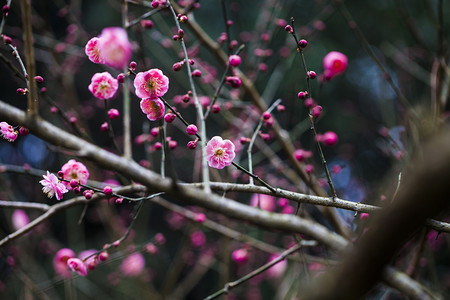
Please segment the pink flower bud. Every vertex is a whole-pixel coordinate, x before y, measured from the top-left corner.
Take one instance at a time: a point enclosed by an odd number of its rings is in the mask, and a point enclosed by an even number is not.
[[[108,260],[109,256],[108,252],[106,251],[104,251],[100,253],[99,252],[98,259],[103,262],[107,260]]]
[[[77,180],[73,179],[71,181],[70,179],[69,185],[73,188],[77,187],[79,184],[79,182]]]
[[[162,233],[157,233],[154,238],[157,244],[158,243],[160,245],[164,245],[166,243],[166,239]]]
[[[176,141],[172,140],[171,139],[168,143],[169,148],[172,150],[176,149],[178,144]]]
[[[189,135],[194,135],[196,134],[198,130],[196,125],[192,124],[189,125],[189,127],[188,125],[186,130]]]
[[[29,134],[29,129],[21,126],[19,128],[19,133],[23,136],[25,136]]]
[[[220,105],[216,104],[214,104],[211,109],[212,113],[215,113],[216,114],[220,112]]]
[[[145,245],[145,249],[148,253],[152,255],[156,255],[158,252],[158,248],[153,243],[149,243]]]
[[[43,77],[39,76],[35,76],[34,79],[37,83],[43,83],[44,81]]]
[[[83,192],[83,196],[88,200],[92,198],[94,191],[92,190],[86,190]]]
[[[112,188],[110,186],[106,186],[105,188],[104,186],[103,193],[106,195],[111,195],[112,193]]]
[[[187,144],[188,149],[191,149],[192,150],[196,148],[197,144],[197,142],[195,141],[189,141]]]
[[[131,61],[129,65],[130,69],[133,71],[136,69],[137,65],[138,64],[134,61]]]
[[[360,216],[360,220],[363,221],[367,220],[370,216],[368,213],[361,213]]]
[[[305,39],[301,39],[298,44],[298,45],[300,48],[304,48],[306,47],[308,43]]]
[[[249,258],[249,254],[247,249],[243,248],[239,248],[241,249],[237,249],[232,252],[232,259],[238,264],[243,264],[247,262]]]
[[[309,158],[312,157],[312,152],[310,151],[305,150],[301,149],[296,149],[298,150],[294,151],[293,155],[296,160],[300,162],[304,161],[304,160]]]
[[[122,197],[118,197],[117,199],[116,197],[115,203],[118,204],[122,204],[123,202],[123,198]]]
[[[338,138],[337,134],[331,131],[329,131],[321,135],[317,135],[317,140],[327,146],[333,146],[338,142]]]
[[[123,83],[125,79],[125,75],[124,73],[120,73],[117,77],[118,84],[119,83]]]
[[[105,122],[101,124],[100,129],[100,130],[104,132],[108,131],[109,126],[107,122]]]
[[[183,64],[179,62],[175,62],[177,63],[174,63],[172,67],[173,71],[177,72],[181,70],[183,65]]]
[[[203,223],[206,219],[206,218],[205,214],[201,213],[197,213],[195,217],[195,220],[200,223]]]
[[[150,135],[152,135],[154,137],[158,136],[159,132],[159,128],[157,127],[153,127],[150,131]]]
[[[293,29],[290,25],[286,25],[284,29],[286,31],[292,34],[293,33]]]
[[[314,166],[312,164],[309,164],[305,165],[305,172],[308,174],[312,174],[314,171]]]
[[[267,120],[271,118],[271,114],[270,113],[266,111],[266,112],[263,113],[262,116],[264,120]]]
[[[197,69],[193,71],[192,72],[192,76],[195,77],[201,77],[202,75],[201,71]]]
[[[186,15],[182,15],[179,17],[179,21],[182,23],[184,23],[188,21],[188,19]]]
[[[165,122],[167,123],[171,123],[175,120],[176,116],[175,114],[171,113],[167,113],[164,117]]]
[[[321,106],[317,105],[318,106],[314,106],[311,110],[311,113],[313,117],[318,118],[321,114],[323,108]]]
[[[108,113],[108,117],[111,119],[117,119],[119,116],[119,111],[116,109],[113,108],[109,110]]]
[[[229,58],[229,63],[232,67],[236,67],[240,65],[241,63],[241,57],[237,55],[231,55]]]
[[[317,75],[316,76],[316,72],[312,71],[308,71],[307,74],[307,76],[311,79],[315,79]]]
[[[306,98],[308,94],[307,92],[301,91],[298,93],[298,98],[302,100]]]
[[[152,21],[150,20],[142,20],[141,19],[140,24],[142,27],[142,28],[146,29],[150,29],[153,28],[154,25]]]
[[[304,101],[304,106],[308,108],[314,107],[316,105],[314,100],[311,98],[309,98]]]
[[[161,150],[162,148],[162,144],[160,142],[156,142],[154,145],[154,149],[157,150]]]

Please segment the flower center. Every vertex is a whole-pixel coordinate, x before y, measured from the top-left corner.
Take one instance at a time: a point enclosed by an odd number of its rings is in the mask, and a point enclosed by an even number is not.
[[[151,80],[150,80],[147,85],[150,90],[153,90],[156,86],[156,85],[155,81]]]
[[[224,152],[224,150],[220,148],[216,150],[215,153],[216,156],[222,156]]]
[[[109,85],[107,83],[103,82],[101,83],[100,84],[100,89],[103,90],[108,89]]]

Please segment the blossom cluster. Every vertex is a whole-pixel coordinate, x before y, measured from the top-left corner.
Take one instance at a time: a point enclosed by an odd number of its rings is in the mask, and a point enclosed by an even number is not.
[[[168,90],[169,86],[169,80],[167,76],[165,76],[161,70],[155,68],[149,70],[145,72],[141,72],[137,73],[134,82],[135,92],[137,97],[141,98],[140,106],[143,113],[147,115],[147,118],[151,121],[160,120],[164,115],[165,111],[165,107],[163,102],[158,98],[165,95]]]

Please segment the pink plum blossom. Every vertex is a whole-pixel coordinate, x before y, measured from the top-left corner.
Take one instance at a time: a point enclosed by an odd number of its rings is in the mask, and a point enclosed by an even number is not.
[[[331,51],[325,56],[323,60],[324,74],[326,79],[330,79],[337,75],[341,74],[342,73],[346,70],[348,63],[348,61],[347,56],[342,53],[335,51]]]
[[[98,45],[99,37],[95,37],[90,39],[87,43],[85,47],[85,54],[88,56],[89,60],[93,62],[98,64],[102,64],[104,63],[104,59],[101,55]]]
[[[274,211],[276,206],[276,201],[275,197],[269,195],[261,194],[253,194],[252,198],[251,199],[250,205],[254,207],[259,207],[264,210],[269,211]]]
[[[61,200],[63,198],[63,194],[68,192],[68,191],[65,185],[61,182],[59,180],[54,174],[47,171],[47,175],[43,175],[44,179],[39,182],[43,185],[42,191],[46,194],[47,194],[48,198],[52,198],[55,194],[57,200]]]
[[[134,277],[135,277],[141,274],[144,269],[145,265],[145,260],[142,254],[137,252],[130,255],[122,261],[122,263],[120,267],[120,269],[125,276]]]
[[[115,94],[118,88],[118,81],[108,72],[104,72],[102,73],[98,73],[94,74],[91,80],[91,84],[87,87],[95,97],[99,99],[108,99],[112,98]]]
[[[18,134],[17,130],[15,130],[13,126],[8,124],[7,122],[0,122],[0,126],[1,134],[3,137],[5,139],[10,142],[14,141],[17,138]]]
[[[267,270],[267,276],[271,278],[278,278],[284,274],[287,268],[287,262],[285,259],[280,261]],[[270,262],[278,258],[280,256],[275,254],[270,257],[269,262]]]
[[[100,54],[101,59],[103,59],[103,63],[109,66],[117,69],[121,69],[125,68],[128,64],[131,58],[132,52],[132,48],[131,44],[128,39],[127,32],[123,28],[117,27],[109,27],[103,29],[98,41],[98,47]]]
[[[206,156],[209,166],[214,168],[221,169],[231,164],[235,156],[235,145],[229,140],[224,140],[219,136],[215,136],[207,143],[206,148]]]
[[[53,266],[57,274],[65,278],[70,278],[71,276],[68,265],[67,264],[68,259],[76,257],[74,251],[68,248],[63,248],[58,251],[53,259]]]
[[[249,258],[249,254],[247,249],[245,248],[241,248],[234,250],[232,253],[232,259],[238,264],[243,264],[247,262]]]
[[[14,211],[12,215],[12,219],[13,227],[14,227],[16,231],[25,226],[29,223],[29,218],[25,211],[20,209],[18,209]]]
[[[191,244],[195,247],[200,247],[205,244],[206,240],[206,236],[205,235],[202,231],[198,230],[192,233],[190,237],[191,241]]]
[[[62,178],[66,180],[76,180],[82,185],[86,184],[90,174],[88,170],[84,164],[71,159],[67,163],[62,166],[61,170],[63,174]],[[71,190],[73,189],[68,182],[62,182],[67,188],[67,189]]]
[[[135,76],[134,82],[135,90],[137,97],[142,98],[153,98],[162,97],[168,90],[169,85],[169,81],[168,77],[164,75],[162,71],[158,69],[151,69],[145,72],[140,72]]]
[[[77,273],[81,276],[87,276],[87,269],[85,265],[81,259],[75,258],[71,258],[67,260],[67,264],[72,271]]]
[[[164,104],[160,99],[154,98],[145,98],[147,99],[142,99],[140,103],[141,110],[146,114],[148,119],[151,121],[155,121],[160,119],[163,118],[165,112],[165,108]]]

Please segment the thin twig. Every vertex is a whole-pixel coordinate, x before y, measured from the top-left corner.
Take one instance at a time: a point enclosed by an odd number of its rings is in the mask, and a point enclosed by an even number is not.
[[[202,172],[205,192],[210,193],[209,181],[210,183],[209,175],[209,171],[207,162],[206,157],[207,156],[206,149],[206,126],[204,117],[203,113],[203,109],[198,99],[196,90],[192,76],[187,49],[186,47],[183,36],[180,40],[181,46],[183,50],[187,72],[192,93],[197,111],[197,116],[199,120],[200,124],[200,134],[201,138],[200,143],[202,151],[202,159],[201,157],[202,165]],[[171,0],[167,0],[167,4],[172,14],[178,30],[182,29],[181,28],[177,16],[171,4]]]
[[[228,294],[229,290],[239,285],[260,274],[267,270],[276,264],[283,260],[288,256],[297,251],[301,248],[305,246],[313,246],[317,243],[314,241],[302,241],[289,249],[285,251],[279,256],[275,259],[255,270],[235,281],[227,283],[224,288],[205,298],[205,300],[209,300],[214,299],[223,294]]]
[[[319,140],[317,138],[317,132],[315,126],[314,118],[312,114],[311,115],[311,108],[309,114],[310,125],[310,129],[312,130],[314,137],[316,141],[316,145],[321,161],[333,198],[337,198],[337,193],[334,187],[324,154]],[[306,65],[306,61],[303,53],[303,49],[299,45],[299,41],[296,34],[295,29],[294,23],[294,19],[292,16],[291,20],[292,28],[293,29],[292,36],[294,37],[297,47],[297,51],[299,52],[306,79],[308,97],[312,98],[312,94],[310,84],[310,78],[308,75],[308,70]]]

